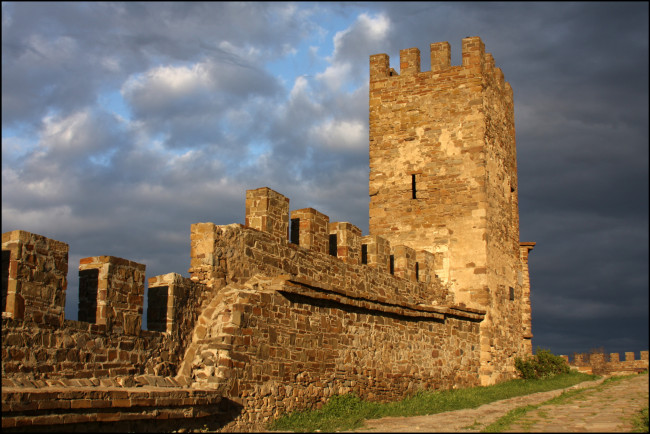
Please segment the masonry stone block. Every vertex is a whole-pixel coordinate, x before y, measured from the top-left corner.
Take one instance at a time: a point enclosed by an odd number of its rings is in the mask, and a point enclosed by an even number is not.
[[[365,249],[367,258],[367,265],[387,272],[389,271],[390,263],[390,245],[389,241],[382,237],[370,235],[362,237],[362,245],[365,245]]]
[[[330,249],[332,249],[332,241],[335,241],[336,245],[336,256],[344,262],[357,265],[361,264],[361,256],[362,252],[361,247],[361,231],[358,227],[347,222],[333,222],[329,224],[330,236]],[[331,239],[333,235],[335,238]]]
[[[402,245],[398,245],[391,248],[394,259],[394,275],[398,277],[412,281],[417,281],[416,276],[416,267],[417,263],[415,250],[407,246]]]
[[[16,230],[2,234],[2,249],[3,253],[2,286],[3,308],[12,318],[59,325],[63,323],[64,317],[68,264],[68,244],[51,239],[44,236],[20,230]]]
[[[291,211],[292,228],[291,239],[293,243],[305,248],[322,253],[329,253],[329,217],[326,215],[312,208],[306,208],[302,209]]]
[[[142,320],[145,274],[145,265],[121,258],[112,256],[95,256],[81,259],[79,267],[80,284],[79,307],[79,317],[93,319],[92,310],[95,308],[94,323],[106,326],[108,330],[118,330],[131,335],[139,335],[141,328]],[[96,302],[94,306],[90,301],[96,293]],[[88,279],[94,279],[91,283]],[[97,286],[93,287],[95,281]]]
[[[281,240],[288,240],[289,230],[289,200],[290,199],[267,187],[246,191],[246,213],[245,222],[246,226],[269,233]]]

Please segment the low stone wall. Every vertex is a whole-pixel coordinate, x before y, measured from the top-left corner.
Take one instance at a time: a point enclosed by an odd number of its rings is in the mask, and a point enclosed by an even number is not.
[[[157,431],[176,425],[169,420],[193,421],[217,415],[223,412],[221,394],[212,390],[201,390],[144,386],[139,388],[131,387],[79,386],[16,387],[3,380],[2,395],[2,430],[67,432],[91,430],[96,431],[119,431],[133,427],[133,422],[148,422],[143,431]]]
[[[138,336],[120,334],[107,332],[105,326],[70,320],[65,320],[62,328],[25,321],[3,318],[2,373],[3,378],[21,377],[35,379],[80,378],[98,378],[125,375],[153,374],[162,375],[173,375],[172,368],[179,362],[174,343],[165,333],[141,331]]]

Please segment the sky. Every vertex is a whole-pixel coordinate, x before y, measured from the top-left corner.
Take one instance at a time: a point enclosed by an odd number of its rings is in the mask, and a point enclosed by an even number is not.
[[[418,47],[422,54],[422,71],[428,70],[430,43],[449,41],[453,65],[461,64],[461,39],[479,35],[513,88],[519,182],[520,240],[538,243],[530,256],[533,345],[561,355],[601,348],[607,352],[648,351],[648,185],[648,63],[648,6],[647,2],[510,3],[424,2],[192,3],[2,2],[2,233],[20,229],[70,244],[66,318],[77,319],[79,259],[90,256],[112,255],[145,264],[147,278],[172,272],[188,277],[191,223],[244,224],[245,190],[267,186],[290,198],[290,209],[313,207],[330,216],[330,221],[350,221],[368,235],[368,56],[385,52],[399,72],[399,49]]]

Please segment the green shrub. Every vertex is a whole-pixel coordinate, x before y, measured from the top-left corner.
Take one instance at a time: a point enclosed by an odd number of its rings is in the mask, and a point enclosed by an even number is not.
[[[549,350],[538,348],[536,354],[532,357],[525,359],[515,358],[515,367],[522,378],[527,379],[549,378],[558,374],[564,373],[568,373],[570,369],[566,361],[562,357],[552,354]]]

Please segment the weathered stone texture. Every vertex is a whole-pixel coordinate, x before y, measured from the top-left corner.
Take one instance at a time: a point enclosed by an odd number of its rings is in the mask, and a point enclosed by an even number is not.
[[[246,193],[246,217],[245,222],[246,226],[271,234],[280,240],[287,240],[289,235],[289,199],[282,195],[267,187],[263,187],[255,190],[248,190]]]
[[[259,429],[271,418],[284,413],[314,406],[333,395],[353,392],[367,399],[380,400],[399,399],[421,388],[444,388],[477,385],[479,364],[479,322],[484,317],[480,313],[399,306],[347,297],[337,292],[286,279],[267,279],[255,277],[243,285],[227,286],[206,310],[205,327],[195,338],[190,353],[194,359],[179,374],[187,376],[184,380],[205,387],[227,383],[230,396],[238,396],[245,413],[227,428],[236,430],[253,427]]]
[[[91,293],[96,296],[96,312],[94,316],[95,323],[106,325],[108,330],[114,330],[119,333],[122,329],[126,334],[137,335],[141,329],[144,293],[145,265],[124,259],[111,256],[98,256],[81,259],[79,267],[80,281],[88,270],[97,270],[97,289]],[[80,293],[80,315],[84,318],[83,308],[89,306],[81,302],[89,298]],[[92,285],[86,285],[85,290],[90,289]],[[86,314],[87,319],[94,317]]]
[[[413,48],[400,51],[400,75],[388,70],[389,60],[385,54],[370,56],[370,234],[383,236],[394,245],[403,245],[419,251],[427,251],[440,257],[436,273],[443,282],[449,282],[457,302],[489,309],[486,319],[482,324],[482,379],[487,384],[514,375],[513,357],[530,354],[530,326],[524,331],[522,316],[529,307],[521,278],[524,272],[520,255],[514,117],[512,90],[478,36],[462,40],[462,66],[451,66],[449,43],[431,44],[431,71],[420,72],[420,50]]]
[[[3,296],[3,315],[16,319],[23,319],[43,324],[61,325],[64,319],[65,299],[65,293],[67,286],[68,256],[68,245],[64,243],[35,234],[20,230],[2,234],[3,266],[2,290]]]

